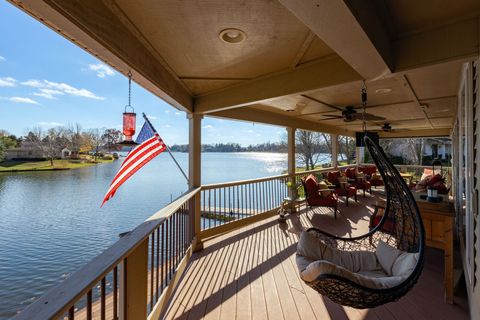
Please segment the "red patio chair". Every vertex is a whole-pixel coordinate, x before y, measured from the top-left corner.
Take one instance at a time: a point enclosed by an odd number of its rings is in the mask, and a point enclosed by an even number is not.
[[[383,181],[380,175],[376,173],[377,169],[376,166],[371,165],[373,166],[367,166],[359,167],[359,172],[363,172],[367,181],[370,182],[371,186],[375,187],[384,185]]]
[[[364,178],[365,177],[361,178],[357,177],[357,175],[356,168],[348,168],[345,170],[345,174],[349,180],[353,182],[352,183],[356,188],[358,190],[363,190],[363,195],[365,198],[365,191],[367,191],[371,194],[372,193],[371,188],[371,183]]]
[[[353,186],[347,182],[341,182],[340,180],[342,176],[341,172],[339,171],[331,171],[333,172],[328,172],[327,177],[327,181],[334,186],[335,193],[339,196],[345,196],[345,202],[347,207],[349,203],[349,197],[354,197],[354,199],[357,203],[357,190],[355,186]]]
[[[336,220],[337,212],[337,207],[338,199],[333,189],[320,189],[319,185],[314,175],[310,175],[305,178],[301,180],[304,188],[305,194],[306,199],[308,207],[320,206],[329,207],[334,209],[334,217]]]

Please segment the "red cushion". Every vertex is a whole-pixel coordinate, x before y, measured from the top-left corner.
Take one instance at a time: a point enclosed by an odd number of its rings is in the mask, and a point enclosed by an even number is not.
[[[344,196],[348,195],[350,198],[350,196],[354,196],[356,193],[356,188],[352,186],[350,186],[344,189],[342,188],[335,188],[335,192],[337,195]]]
[[[437,174],[434,176],[429,180],[428,180],[427,184],[430,186],[432,186],[438,183],[438,182],[442,182],[443,178],[440,174]]]
[[[375,173],[377,169],[375,166],[368,166],[364,167],[360,167],[359,170],[359,171],[365,173],[367,175],[371,175]]]
[[[333,194],[329,195],[330,196],[319,198],[311,198],[307,200],[308,204],[314,206],[328,206],[333,207],[336,205],[337,201],[337,196]]]
[[[319,189],[317,181],[315,177],[311,174],[305,178],[305,188],[306,188],[305,192],[311,197],[319,197],[318,192]]]
[[[328,172],[327,176],[327,180],[331,183],[333,184],[337,184],[338,182],[338,177],[340,176],[340,172],[338,171],[330,171],[332,172]]]
[[[347,168],[345,171],[346,176],[351,179],[355,179],[356,177],[356,169],[354,168]]]

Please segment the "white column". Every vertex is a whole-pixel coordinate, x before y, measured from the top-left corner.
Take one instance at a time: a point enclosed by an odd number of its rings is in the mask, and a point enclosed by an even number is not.
[[[187,117],[189,121],[189,189],[201,187],[201,122],[204,115],[194,114],[188,114]],[[201,229],[200,198],[200,193],[193,199],[195,200],[190,202],[190,212],[193,212],[192,219],[193,228],[195,236],[194,243],[194,250],[197,251],[203,249],[203,245],[198,237],[200,233]]]
[[[336,134],[331,134],[331,158],[332,158],[331,162],[331,166],[335,168],[337,168],[338,164],[338,135]]]
[[[288,163],[287,168],[289,177],[289,181],[294,185],[295,185],[295,180],[296,160],[295,137],[296,128],[291,127],[287,127],[287,141],[288,159]],[[295,196],[290,189],[289,195],[292,199],[296,197]]]

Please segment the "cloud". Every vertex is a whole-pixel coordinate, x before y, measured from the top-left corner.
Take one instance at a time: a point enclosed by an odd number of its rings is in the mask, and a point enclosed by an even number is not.
[[[158,119],[158,117],[150,115],[147,115],[148,118],[154,120]]]
[[[38,122],[37,125],[44,126],[54,127],[59,126],[63,126],[64,124],[56,122]]]
[[[56,99],[55,95],[64,95],[64,93],[63,92],[58,90],[41,88],[38,92],[34,92],[33,95],[38,96],[49,99]]]
[[[167,124],[162,127],[166,128],[171,128],[171,125]]]
[[[2,62],[6,61],[6,58],[2,56],[0,56],[0,62]]]
[[[254,133],[255,131],[250,129],[245,131],[247,133]]]
[[[6,99],[10,100],[9,101],[17,103],[37,104],[38,104],[38,102],[30,98],[24,97],[11,97]]]
[[[97,73],[97,76],[100,78],[104,78],[107,76],[114,76],[115,74],[114,70],[108,66],[102,63],[97,63],[99,64],[89,64],[89,69]]]
[[[181,112],[175,112],[175,115],[181,115]]]
[[[4,78],[0,78],[0,87],[15,87],[17,82],[17,80],[11,77],[2,77]]]
[[[211,125],[206,125],[201,128],[205,129],[211,129],[215,128]]]
[[[45,97],[50,95],[49,99],[53,98],[53,95],[59,95],[55,92],[61,92],[61,94],[66,94],[66,95],[82,97],[98,100],[105,100],[105,98],[96,95],[92,92],[86,89],[79,89],[65,83],[59,83],[46,80],[39,80],[33,79],[21,83],[22,85],[36,88],[41,89],[51,89],[46,92],[41,90],[35,95]]]

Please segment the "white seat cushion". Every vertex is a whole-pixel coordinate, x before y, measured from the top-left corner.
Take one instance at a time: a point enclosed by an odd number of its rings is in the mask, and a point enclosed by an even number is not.
[[[363,251],[343,251],[328,246],[312,234],[306,232],[302,232],[298,244],[296,261],[302,279],[307,282],[312,282],[320,276],[328,274],[334,274],[350,280],[363,286],[371,288],[382,289],[394,287],[404,281],[411,273],[415,267],[418,260],[418,253],[409,253],[398,250],[382,242],[379,243],[376,252]]]

